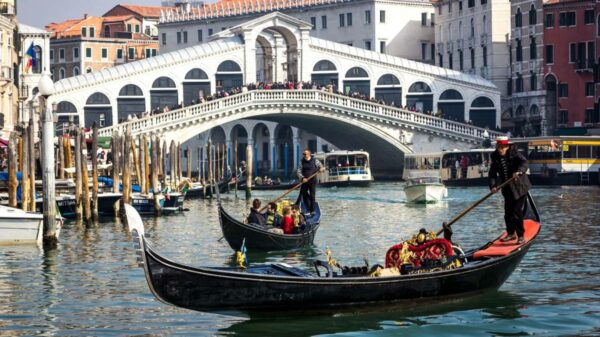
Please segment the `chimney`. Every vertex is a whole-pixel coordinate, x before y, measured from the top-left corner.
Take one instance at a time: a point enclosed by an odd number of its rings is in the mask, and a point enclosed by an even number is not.
[[[86,12],[84,15],[84,19],[87,19],[88,18],[88,14]]]

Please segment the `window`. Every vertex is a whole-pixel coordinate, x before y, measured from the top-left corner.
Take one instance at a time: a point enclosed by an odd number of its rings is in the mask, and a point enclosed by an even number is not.
[[[487,4],[487,0],[481,0],[481,5],[483,5]]]
[[[443,4],[440,3],[439,7],[438,8],[438,14],[441,15],[442,15],[442,10]]]
[[[78,67],[74,67],[73,70],[73,76],[77,76],[80,75],[80,72]]]
[[[108,49],[106,48],[102,48],[101,51],[101,55],[102,59],[107,59],[108,55]]]
[[[132,24],[127,24],[127,32],[132,32]]]
[[[73,59],[76,60],[80,58],[79,52],[79,48],[78,47],[74,47],[73,50]]]
[[[471,69],[475,69],[475,50],[474,48],[470,48],[470,57]]]
[[[427,43],[421,43],[421,58],[422,60],[426,60],[427,56]]]
[[[575,63],[577,60],[577,45],[574,43],[570,43],[569,48],[569,63]]]
[[[54,61],[54,50],[51,49],[50,51],[50,55],[49,56],[51,61]]]
[[[448,67],[449,69],[453,69],[453,55],[452,53],[448,53]]]
[[[379,14],[380,19],[380,23],[385,23],[386,18],[385,14],[386,14],[385,10],[380,10],[380,16]]]
[[[92,48],[86,48],[86,58],[92,58]]]
[[[197,36],[198,42],[202,42],[203,40],[203,31],[204,30],[201,29],[197,30]]]
[[[523,92],[523,79],[521,74],[519,73],[517,73],[517,76],[515,86],[515,91],[518,92]]]
[[[585,10],[584,13],[584,24],[594,24],[594,19],[595,15],[594,10]]]
[[[595,86],[594,82],[586,82],[585,87],[585,96],[592,97],[594,96]]]
[[[568,124],[568,110],[560,110],[559,113],[559,119],[558,124]]]
[[[471,37],[475,37],[475,33],[474,20],[475,19],[471,18],[470,25],[470,35]]]
[[[468,0],[468,8],[471,8],[475,6],[475,0]]]
[[[322,24],[322,29],[326,29],[327,27],[327,16],[323,15],[321,18]]]
[[[131,60],[135,59],[135,48],[131,47],[129,48],[128,49],[128,59]]]
[[[385,53],[386,43],[385,41],[380,41],[380,53],[384,54]]]
[[[117,59],[118,59],[122,60],[123,58],[123,50],[121,49],[117,49],[116,53]]]
[[[448,4],[448,13],[451,13],[452,11],[452,1],[449,1]]]
[[[139,35],[140,31],[140,26],[141,25],[137,24],[135,26],[135,33],[138,33]]]
[[[459,50],[459,68],[462,72],[464,69],[464,60],[463,51],[461,50]]]
[[[188,33],[187,31],[183,31],[183,43],[187,44],[188,42]]]
[[[538,59],[537,58],[537,46],[536,42],[535,37],[531,37],[530,40],[530,48],[529,46],[530,54],[530,60]]]
[[[167,37],[166,33],[162,33],[162,39],[161,37],[162,43],[162,45],[166,45],[167,43]]]
[[[545,48],[545,59],[546,64],[553,64],[553,45],[546,45]]]
[[[86,37],[87,35],[87,27],[82,27],[81,30],[82,37]]]
[[[535,6],[532,4],[529,11],[529,25],[536,25],[537,23],[537,12]]]
[[[531,71],[530,74],[530,90],[532,91],[536,91],[537,89],[537,77],[535,72],[533,71]]]
[[[568,84],[566,83],[559,83],[558,88],[558,97],[564,97],[562,98],[568,97]]]
[[[366,10],[365,13],[365,24],[371,24],[371,12],[370,10]]]
[[[60,48],[59,51],[59,57],[60,61],[64,61],[65,59],[65,50],[64,48]]]
[[[519,62],[523,60],[522,51],[522,43],[520,39],[516,39],[517,44],[516,49],[516,61]]]
[[[65,77],[65,69],[61,67],[59,71],[59,79],[64,79]]]
[[[571,26],[575,26],[576,24],[576,13],[574,12],[563,12],[559,13],[559,27]]]
[[[177,33],[177,44],[181,44],[182,38],[181,32],[177,32],[176,35]]]
[[[507,84],[507,92],[508,96],[511,96],[513,92],[513,90],[512,79],[508,79]]]
[[[483,46],[482,49],[483,65],[485,67],[487,67],[488,63],[487,65],[487,46]]]
[[[212,36],[213,34],[213,30],[214,29],[210,28],[208,30],[208,36]]]
[[[103,113],[102,112],[99,116],[99,127],[104,127],[105,125],[105,114]]]
[[[339,27],[344,27],[345,25],[345,15],[343,14],[339,14]]]
[[[444,63],[443,56],[440,52],[440,54],[438,54],[438,63],[439,61],[438,65],[439,67],[443,67],[443,61]]]
[[[310,20],[312,26],[311,30],[316,30],[316,17],[311,17]]]
[[[109,27],[108,25],[104,27],[104,37],[109,38],[110,38],[111,34],[110,36],[110,25]]]
[[[458,1],[459,7],[459,11],[462,11],[463,9],[463,1]]]
[[[365,49],[370,50],[371,50],[371,41],[365,41]]]
[[[352,26],[352,13],[347,13],[346,16],[346,20],[347,26]]]
[[[522,16],[521,9],[519,8],[517,8],[517,11],[515,15],[515,26],[518,27],[522,27]]]
[[[431,44],[430,55],[430,59],[433,63],[435,60],[435,44],[433,43]]]
[[[90,38],[94,38],[95,36],[95,27],[89,27],[89,34]]]
[[[554,26],[554,14],[552,13],[547,13],[545,17],[545,28],[553,28]]]

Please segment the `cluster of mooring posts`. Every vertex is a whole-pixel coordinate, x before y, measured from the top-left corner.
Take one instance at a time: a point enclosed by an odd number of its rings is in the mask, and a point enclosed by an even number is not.
[[[173,141],[169,144],[155,135],[132,136],[129,130],[122,134],[115,131],[110,139],[104,139],[104,148],[100,147],[98,128],[95,123],[90,133],[81,128],[72,129],[69,133],[54,138],[56,208],[58,213],[66,206],[69,212],[61,214],[66,217],[72,217],[89,225],[98,221],[101,215],[119,215],[123,203],[135,204],[134,197],[153,200],[154,215],[159,217],[162,213],[164,194],[175,193],[183,194],[192,189],[196,190],[194,196],[205,198],[216,196],[217,190],[227,192],[234,183],[237,191],[238,176],[247,175],[246,194],[249,198],[252,179],[252,147],[247,147],[248,164],[238,170],[237,140],[234,148],[233,161],[234,170],[230,169],[229,160],[230,154],[225,144],[213,144],[210,139],[205,147],[200,147],[194,151],[187,146],[184,152],[180,143]],[[11,132],[8,145],[8,173],[6,177],[8,196],[8,206],[32,212],[43,212],[41,192],[43,169],[36,159],[41,159],[42,143],[40,141],[37,155],[33,119],[21,132]],[[101,200],[109,194],[113,197],[109,212]],[[198,163],[194,173],[192,166],[194,152]],[[104,155],[99,163],[99,149]],[[36,172],[38,180],[36,185]]]

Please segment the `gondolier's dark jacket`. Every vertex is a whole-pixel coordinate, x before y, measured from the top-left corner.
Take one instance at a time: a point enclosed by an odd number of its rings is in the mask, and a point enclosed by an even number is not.
[[[302,178],[307,178],[319,171],[319,170],[322,166],[321,162],[313,156],[312,156],[310,160],[308,160],[308,161],[303,158],[301,159],[300,164],[297,171],[297,174],[300,180],[304,179]],[[311,181],[314,181],[315,178],[312,178]]]
[[[517,199],[527,194],[528,190],[531,188],[531,184],[526,173],[528,166],[527,159],[520,153],[518,151],[512,144],[508,152],[507,156],[508,172],[510,179],[515,172],[521,172],[523,175],[519,178],[503,188],[503,194],[512,193],[513,198]],[[489,173],[489,185],[490,189],[503,183],[505,180],[501,173],[502,168],[500,161],[500,155],[498,151],[494,151],[491,156],[491,163]]]

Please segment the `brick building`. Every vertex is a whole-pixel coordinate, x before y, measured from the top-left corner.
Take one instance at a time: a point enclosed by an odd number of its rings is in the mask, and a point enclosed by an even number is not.
[[[583,1],[553,1],[544,5],[544,58],[545,88],[548,92],[547,106],[556,111],[556,121],[557,129],[555,133],[562,134],[584,134],[600,127],[600,120],[597,104],[599,96],[594,79],[594,69],[596,68],[598,41],[600,29],[597,13],[600,8],[596,1],[585,0]]]

